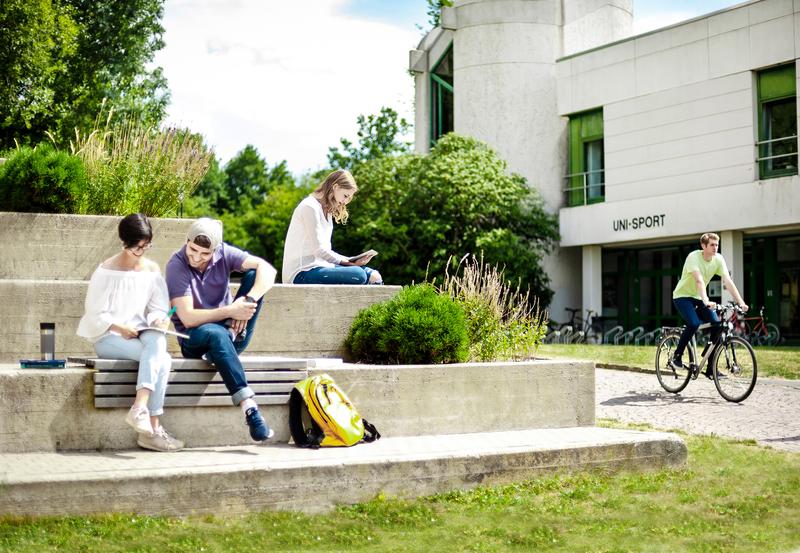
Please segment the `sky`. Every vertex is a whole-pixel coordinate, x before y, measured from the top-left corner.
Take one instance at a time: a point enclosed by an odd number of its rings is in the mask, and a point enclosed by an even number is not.
[[[167,123],[182,126],[203,134],[223,164],[248,144],[254,145],[270,166],[286,159],[289,169],[296,175],[326,167],[328,147],[338,146],[340,137],[355,140],[358,114],[377,114],[383,105],[392,108],[413,123],[414,80],[408,73],[408,55],[421,41],[424,29],[428,29],[427,0],[166,0],[164,20],[166,47],[157,53],[154,64],[163,67],[172,94]],[[638,34],[739,3],[730,0],[634,0],[634,32]]]

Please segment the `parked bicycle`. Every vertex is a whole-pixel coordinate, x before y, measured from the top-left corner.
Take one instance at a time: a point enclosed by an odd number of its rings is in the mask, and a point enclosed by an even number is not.
[[[568,327],[572,328],[573,333],[582,333],[582,337],[577,340],[573,340],[573,342],[583,341],[590,344],[601,344],[603,340],[603,327],[600,321],[603,318],[590,309],[586,309],[588,315],[585,319],[580,315],[581,309],[569,308],[564,309],[572,314],[570,320],[560,326],[560,330],[564,331]]]
[[[655,364],[657,378],[664,389],[671,393],[678,393],[685,389],[691,379],[696,379],[708,361],[716,388],[722,398],[732,402],[740,402],[746,399],[753,391],[757,378],[757,362],[752,346],[744,338],[733,335],[733,315],[741,316],[745,313],[733,303],[725,306],[717,306],[716,310],[721,319],[721,323],[705,323],[700,326],[700,330],[708,329],[717,324],[721,325],[721,330],[715,341],[707,343],[699,360],[697,354],[697,344],[694,336],[686,349],[689,361],[680,368],[674,367],[670,362],[684,327],[663,327],[664,335],[657,348]]]
[[[776,324],[771,323],[767,323],[764,317],[764,308],[762,305],[758,316],[740,317],[735,314],[732,320],[734,334],[746,338],[752,345],[777,345],[780,341],[780,331]]]

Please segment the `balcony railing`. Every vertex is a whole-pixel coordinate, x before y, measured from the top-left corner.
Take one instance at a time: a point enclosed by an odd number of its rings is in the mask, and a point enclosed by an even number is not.
[[[597,169],[588,171],[569,174],[564,177],[568,186],[563,189],[565,194],[565,205],[570,206],[587,205],[591,203],[603,202],[605,193],[604,174],[604,169]],[[573,184],[577,181],[579,184]]]

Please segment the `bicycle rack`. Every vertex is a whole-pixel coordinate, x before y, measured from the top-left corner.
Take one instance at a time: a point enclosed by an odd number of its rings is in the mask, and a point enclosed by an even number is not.
[[[624,332],[624,328],[620,325],[618,325],[613,327],[609,330],[604,333],[603,338],[603,344],[611,344],[612,342],[616,345],[617,344],[618,336]]]
[[[659,329],[655,329],[651,331],[640,335],[636,337],[634,341],[635,345],[643,345],[647,346],[656,344],[660,336],[661,330]]]
[[[560,330],[553,330],[546,335],[543,341],[549,344],[555,343],[559,343],[561,334]]]
[[[561,339],[560,343],[567,344],[571,343],[572,336],[573,330],[571,326],[566,326],[561,329]]]
[[[618,337],[624,341],[624,345],[629,345],[635,340],[637,336],[644,333],[644,328],[640,326],[629,331],[625,332]]]

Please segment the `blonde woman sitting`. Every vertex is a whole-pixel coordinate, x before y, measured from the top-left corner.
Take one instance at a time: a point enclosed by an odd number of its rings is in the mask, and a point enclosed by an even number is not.
[[[365,255],[353,260],[332,250],[333,221],[342,224],[346,223],[348,216],[347,207],[358,189],[355,180],[348,171],[338,170],[331,173],[313,193],[301,201],[294,210],[286,237],[282,270],[283,283],[304,284],[383,284],[383,279],[378,271],[366,266],[373,255]]]

